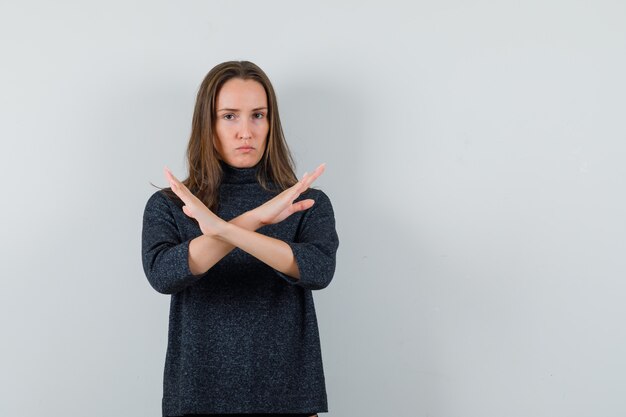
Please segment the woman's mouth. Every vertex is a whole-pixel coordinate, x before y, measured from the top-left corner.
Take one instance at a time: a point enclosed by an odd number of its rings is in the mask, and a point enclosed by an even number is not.
[[[236,149],[242,152],[249,152],[253,150],[254,150],[254,148],[249,146],[243,146]]]

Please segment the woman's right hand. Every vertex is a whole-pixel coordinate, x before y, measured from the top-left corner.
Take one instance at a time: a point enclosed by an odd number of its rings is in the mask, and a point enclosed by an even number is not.
[[[314,200],[310,199],[302,200],[294,203],[294,200],[298,198],[325,170],[325,164],[321,164],[311,174],[305,173],[301,180],[272,199],[260,206],[250,211],[262,226],[281,222],[292,214],[296,212],[308,209],[314,204]]]

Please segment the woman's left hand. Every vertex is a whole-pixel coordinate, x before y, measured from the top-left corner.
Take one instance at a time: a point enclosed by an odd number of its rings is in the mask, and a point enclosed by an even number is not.
[[[226,222],[220,218],[215,214],[200,200],[181,182],[175,177],[166,166],[164,170],[165,175],[169,182],[172,190],[184,203],[183,212],[188,216],[195,219],[198,223],[203,234],[213,236],[219,233],[225,227]]]
[[[291,187],[285,190],[270,200],[251,211],[262,226],[270,224],[275,224],[283,221],[294,213],[308,209],[313,206],[315,200],[309,199],[294,202],[302,193],[306,191],[309,187],[325,170],[325,164],[321,164],[311,174],[305,173],[301,180]]]

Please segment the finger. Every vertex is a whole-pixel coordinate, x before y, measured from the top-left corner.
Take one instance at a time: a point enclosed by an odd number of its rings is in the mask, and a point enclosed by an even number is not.
[[[309,175],[309,173],[307,172],[305,172],[302,177],[296,184],[296,185],[300,185],[304,183]]]
[[[312,181],[316,179],[324,172],[326,165],[325,163],[321,163],[313,172],[313,173],[309,176],[308,181]]]
[[[326,167],[326,163],[322,163],[315,169],[314,173],[314,177],[317,178],[324,172]]]
[[[305,191],[314,180],[320,175],[323,170],[323,163],[311,174],[305,172],[300,180],[289,189],[289,194],[285,197],[292,201],[296,199],[301,193]]]
[[[305,172],[300,180],[292,188],[289,197],[292,201],[296,199],[299,195],[307,189],[310,185],[324,170],[325,164],[321,164],[312,174]]]
[[[310,176],[306,179],[305,183],[307,188],[325,171],[326,163],[323,163],[318,166]]]
[[[177,188],[178,182],[176,178],[166,165],[164,168],[164,172],[165,176],[173,189]]]
[[[165,167],[165,173],[167,177],[173,192],[186,204],[190,204],[195,196],[193,195],[183,183],[179,181],[169,169],[169,168]]]
[[[288,198],[292,201],[305,189],[304,185],[307,177],[309,176],[308,172],[305,172],[300,180],[296,182],[293,186],[288,189],[289,190],[287,198]]]
[[[186,205],[185,204],[182,208],[183,212],[188,216],[193,218],[193,216],[189,209],[190,208]]]
[[[294,213],[300,211],[306,210],[313,206],[314,204],[314,200],[310,199],[306,199],[295,203],[292,205],[292,209]]]
[[[179,186],[183,185],[184,186],[169,169],[169,168],[166,167],[164,168],[166,176],[170,182],[171,184],[172,182],[176,185]]]

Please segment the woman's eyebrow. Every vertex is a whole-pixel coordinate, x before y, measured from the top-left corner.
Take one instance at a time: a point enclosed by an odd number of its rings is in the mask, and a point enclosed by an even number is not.
[[[221,108],[223,109],[219,109],[218,112],[221,111],[240,111],[240,109],[228,108]],[[252,111],[263,110],[267,110],[267,107],[259,107],[252,109]]]

